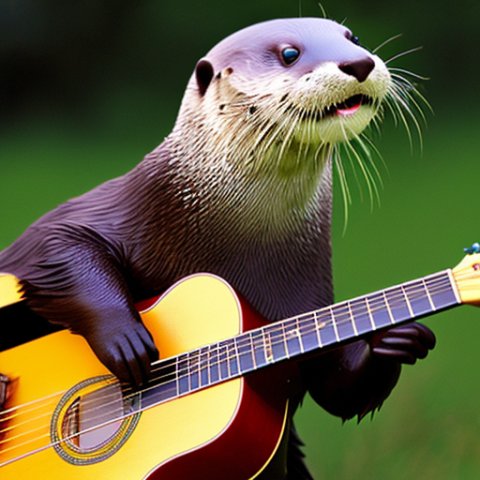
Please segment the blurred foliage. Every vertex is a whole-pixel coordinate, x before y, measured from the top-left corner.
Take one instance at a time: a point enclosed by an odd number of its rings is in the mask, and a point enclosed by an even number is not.
[[[226,2],[222,0],[193,1],[57,0],[0,0],[0,248],[9,244],[34,220],[57,204],[131,168],[170,132],[186,82],[196,63],[219,39],[246,25],[274,17],[319,16],[322,11],[315,1],[294,0]],[[431,78],[419,86],[435,109],[424,132],[423,156],[418,140],[410,150],[406,134],[387,117],[382,136],[375,139],[386,165],[380,206],[371,207],[356,192],[345,234],[341,197],[337,195],[333,237],[336,296],[340,300],[455,265],[462,255],[462,248],[479,239],[476,223],[478,181],[474,175],[478,153],[478,25],[480,4],[473,0],[452,2],[407,0],[391,3],[378,0],[330,2],[323,2],[330,17],[346,23],[369,49],[397,34],[403,35],[380,50],[384,59],[421,45],[424,49],[396,60],[394,64]],[[477,310],[464,307],[427,320],[438,335],[438,346],[427,361],[405,368],[399,385],[374,420],[343,425],[307,400],[297,419],[307,444],[308,460],[318,478],[423,479],[477,479],[480,473],[480,415],[476,408],[479,323]]]
[[[143,100],[152,109],[152,99],[165,102],[166,90],[173,107],[178,104],[185,83],[196,61],[224,36],[246,25],[274,17],[321,15],[321,10],[315,1],[299,0],[258,1],[248,0],[238,4],[215,0],[200,2],[185,0],[181,2],[145,0],[130,1],[122,0],[89,0],[66,2],[59,0],[0,0],[0,96],[4,122],[5,112],[30,115],[34,107],[55,108],[66,111],[75,117],[87,107],[98,106],[106,96],[110,99],[120,90],[139,90],[151,101]],[[448,102],[460,95],[469,98],[467,89],[458,89],[459,85],[474,87],[478,65],[474,46],[478,39],[477,20],[480,14],[480,4],[473,0],[462,0],[456,3],[406,0],[394,4],[376,0],[366,2],[344,1],[324,5],[329,15],[339,21],[345,21],[361,38],[365,46],[372,48],[394,35],[403,34],[402,38],[393,42],[385,51],[387,56],[421,45],[424,50],[401,62],[416,72],[433,78],[428,91]],[[448,85],[452,95],[446,98],[444,85]]]

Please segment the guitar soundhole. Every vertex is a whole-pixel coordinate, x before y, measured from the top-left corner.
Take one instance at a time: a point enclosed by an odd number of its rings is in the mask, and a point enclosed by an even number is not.
[[[118,382],[111,375],[89,379],[77,385],[65,394],[58,406],[52,421],[51,436],[57,453],[69,463],[77,464],[89,464],[101,461],[115,453],[126,441],[132,432],[138,421],[139,416],[140,398],[138,394],[124,394]]]

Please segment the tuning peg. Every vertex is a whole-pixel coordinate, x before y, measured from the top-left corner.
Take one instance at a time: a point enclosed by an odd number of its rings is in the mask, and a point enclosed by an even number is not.
[[[476,242],[477,243],[472,244],[472,246],[467,248],[464,248],[464,252],[467,254],[473,254],[480,253],[480,243]]]

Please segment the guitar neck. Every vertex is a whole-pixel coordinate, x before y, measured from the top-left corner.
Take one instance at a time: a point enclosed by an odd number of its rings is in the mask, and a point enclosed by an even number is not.
[[[362,296],[273,324],[262,328],[264,334],[272,339],[271,358],[277,361],[343,343],[369,333],[420,318],[461,304],[450,269],[441,272]]]
[[[451,272],[449,268],[441,272],[349,300],[252,330],[235,337],[191,351],[162,361],[164,368],[170,368],[172,372],[169,382],[149,390],[150,395],[143,396],[142,404],[154,403],[187,394],[240,376],[277,363],[328,347],[338,345],[374,331],[394,326],[462,304]]]

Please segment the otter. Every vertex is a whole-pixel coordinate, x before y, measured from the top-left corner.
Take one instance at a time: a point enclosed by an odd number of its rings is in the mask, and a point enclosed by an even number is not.
[[[392,97],[393,81],[382,59],[364,49],[348,28],[326,18],[275,19],[248,27],[222,40],[198,62],[186,90],[175,125],[166,139],[133,170],[57,207],[34,223],[13,244],[0,253],[0,270],[16,275],[21,281],[30,315],[84,336],[101,362],[122,381],[138,386],[147,381],[151,364],[159,355],[133,304],[164,291],[181,277],[204,270],[225,278],[268,322],[333,304],[330,227],[332,212],[332,153],[336,144],[357,138],[371,122],[379,118],[384,102]],[[427,327],[415,323],[381,332],[303,362],[292,395],[290,425],[284,439],[288,452],[281,448],[265,478],[312,479],[305,466],[291,418],[306,391],[328,412],[346,419],[376,410],[395,387],[402,365],[425,357],[436,341]]]

